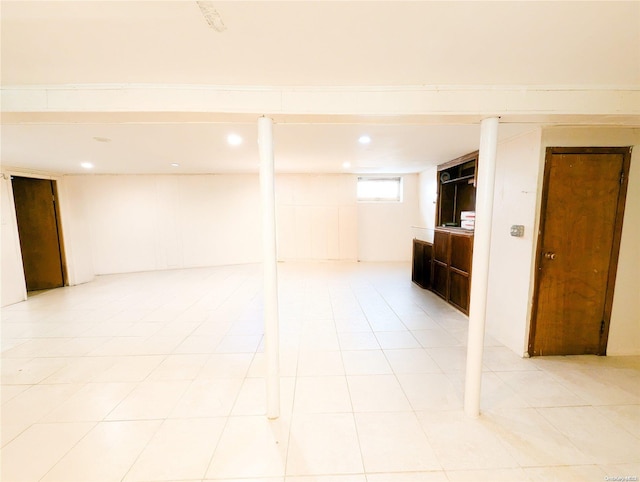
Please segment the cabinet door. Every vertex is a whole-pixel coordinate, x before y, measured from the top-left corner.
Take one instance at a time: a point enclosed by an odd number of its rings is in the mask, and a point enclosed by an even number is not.
[[[451,235],[450,242],[451,246],[450,255],[450,266],[466,273],[470,273],[471,269],[471,265],[473,244],[473,237],[466,235]]]
[[[419,285],[423,287],[422,281],[424,277],[424,249],[425,245],[419,241],[414,239],[413,244],[413,256],[412,277],[412,281]]]
[[[447,299],[448,294],[447,292],[448,286],[448,282],[449,270],[447,266],[439,262],[434,260],[433,263],[433,274],[431,282],[432,288],[433,291],[445,299]]]
[[[469,306],[470,284],[468,275],[462,274],[453,269],[451,269],[449,273],[449,302],[458,308],[466,314],[468,314]]]
[[[449,264],[449,244],[450,234],[447,232],[436,231],[434,234],[433,253],[433,259],[447,265]]]

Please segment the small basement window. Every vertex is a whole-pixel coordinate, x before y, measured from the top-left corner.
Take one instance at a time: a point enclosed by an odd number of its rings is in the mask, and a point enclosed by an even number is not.
[[[358,177],[357,184],[357,200],[361,202],[402,202],[402,177]]]

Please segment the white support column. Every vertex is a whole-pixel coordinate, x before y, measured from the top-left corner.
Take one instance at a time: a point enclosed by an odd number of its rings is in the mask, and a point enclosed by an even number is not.
[[[498,117],[483,119],[481,124],[479,155],[477,170],[476,214],[473,251],[472,272],[472,281],[470,297],[469,325],[465,383],[464,406],[465,414],[470,417],[478,417],[480,413],[480,402],[483,355],[490,252],[496,159],[498,126]]]
[[[275,205],[274,165],[272,119],[262,116],[258,121],[258,138],[260,158],[260,175],[262,214],[263,276],[266,375],[267,415],[268,419],[277,419],[280,415],[279,345],[278,293]]]

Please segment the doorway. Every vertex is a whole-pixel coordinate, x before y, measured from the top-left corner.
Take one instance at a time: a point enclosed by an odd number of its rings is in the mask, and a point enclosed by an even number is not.
[[[55,181],[51,180],[12,176],[12,184],[22,259],[27,291],[34,291],[55,288],[64,286],[66,278],[63,245],[59,220],[59,211],[57,205],[57,191]]]
[[[546,155],[540,226],[537,251],[536,275],[531,327],[528,351],[531,356],[589,354],[606,355],[606,351],[626,195],[631,148],[547,148]]]

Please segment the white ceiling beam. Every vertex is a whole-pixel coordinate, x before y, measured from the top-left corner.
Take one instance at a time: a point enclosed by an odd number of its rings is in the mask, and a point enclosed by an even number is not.
[[[640,115],[640,87],[634,86],[615,87],[519,86],[313,87],[243,87],[183,85],[115,84],[70,85],[4,86],[1,92],[2,113],[86,113],[90,112],[121,113],[134,112],[256,114],[308,116],[437,116],[476,119],[488,116],[538,117],[557,116],[617,116],[628,120]]]

